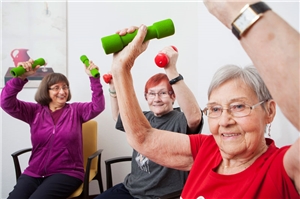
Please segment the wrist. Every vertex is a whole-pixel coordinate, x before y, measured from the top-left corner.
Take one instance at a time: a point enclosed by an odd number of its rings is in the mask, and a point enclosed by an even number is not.
[[[205,4],[211,14],[213,15],[222,23],[228,28],[231,29],[231,25],[233,21],[238,15],[240,11],[247,3],[248,2],[242,1],[234,1],[236,2],[225,1],[219,2],[221,1],[206,1]],[[254,0],[256,1],[258,0]]]
[[[21,76],[16,77],[20,79],[24,81],[25,81],[25,80],[27,77],[23,75]]]
[[[232,27],[232,32],[238,39],[242,39],[241,38],[259,19],[261,19],[266,11],[271,10],[271,8],[265,3],[261,1],[258,1],[258,2],[251,4],[246,4],[241,10],[237,16],[233,21],[231,25]]]
[[[180,73],[178,76],[174,78],[169,81],[170,85],[174,85],[175,84],[179,81],[183,80],[183,77]]]
[[[116,92],[115,90],[111,90],[110,87],[108,90],[110,94],[111,97],[116,98],[117,97]]]

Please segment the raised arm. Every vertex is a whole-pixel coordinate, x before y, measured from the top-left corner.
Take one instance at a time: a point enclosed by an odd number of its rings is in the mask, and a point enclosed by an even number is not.
[[[119,113],[119,107],[117,99],[117,95],[114,85],[114,81],[115,80],[111,79],[109,85],[109,91],[110,95],[111,107],[112,116],[115,122],[116,121],[117,121]]]
[[[134,64],[135,59],[143,52],[146,50],[149,42],[143,42],[147,29],[143,24],[139,29],[137,34],[133,41],[121,51],[119,53],[115,53],[113,57],[112,70],[112,74],[116,91],[120,114],[122,119],[128,141],[131,146],[145,156],[161,165],[177,169],[188,170],[191,168],[193,161],[190,149],[190,144],[188,136],[183,134],[175,134],[171,132],[159,130],[152,128],[148,121],[145,117],[140,107],[134,90],[132,76],[130,71]]]
[[[85,71],[88,76],[90,80],[90,86],[92,93],[92,97],[91,102],[77,103],[79,107],[78,108],[78,112],[82,117],[83,121],[87,121],[99,115],[105,108],[105,100],[103,92],[103,87],[100,81],[100,77],[95,77],[91,74],[91,70],[96,68],[98,70],[98,66],[93,63],[93,61],[89,61],[89,65],[87,68],[84,64]]]
[[[273,11],[266,11],[262,17],[241,37],[240,41],[242,46],[255,65],[275,100],[281,109],[283,113],[294,126],[300,131],[300,105],[299,94],[300,90],[299,85],[299,78],[300,64],[299,59],[300,55],[299,50],[299,33]],[[231,3],[226,1],[218,2],[211,0],[206,0],[205,3],[209,11],[223,23],[227,27],[231,29],[231,23],[237,16],[243,6],[247,3],[253,4],[258,0],[251,0]],[[286,153],[284,159],[284,166],[287,173],[294,183],[300,195],[300,138],[297,140]]]
[[[20,62],[16,65],[18,66],[22,66],[26,71],[25,73],[8,81],[2,90],[1,94],[0,105],[3,110],[10,115],[25,122],[29,123],[33,122],[34,118],[34,114],[33,114],[36,110],[38,106],[36,103],[26,102],[23,101],[18,99],[17,98],[18,93],[22,90],[24,86],[28,81],[27,77],[28,77],[36,73],[36,72],[40,66],[36,66],[35,68],[32,68],[33,60],[31,59],[25,62]]]
[[[300,131],[300,105],[299,94],[300,90],[299,85],[299,72],[300,66],[299,57],[300,55],[299,50],[299,33],[273,11],[266,11],[260,19],[241,37],[240,41],[242,46],[255,65],[275,100],[284,114],[293,125]],[[238,15],[240,11],[247,3],[251,4],[257,2],[257,0],[251,0],[236,2],[232,2],[226,1],[218,2],[211,0],[206,0],[205,4],[210,12],[212,14],[217,18],[227,27],[231,30],[231,24]]]
[[[200,124],[201,122],[202,116],[200,108],[195,97],[189,88],[185,83],[184,79],[180,81],[179,81],[172,85],[174,91],[176,96],[176,99],[187,120],[188,125],[189,129],[189,133],[198,133]],[[169,47],[165,47],[161,52],[166,54],[170,59],[170,60],[168,64],[164,69],[170,81],[171,80],[179,76],[179,74],[176,67],[177,57],[178,59],[178,54],[170,45]]]

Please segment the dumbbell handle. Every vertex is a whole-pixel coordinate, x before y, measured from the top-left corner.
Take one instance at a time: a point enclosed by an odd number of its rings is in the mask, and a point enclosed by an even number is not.
[[[121,50],[132,41],[137,34],[138,30],[136,30],[132,33],[127,33],[126,35],[120,36],[119,34],[115,34],[103,37],[101,40],[103,48],[106,54],[108,54],[117,52]],[[147,27],[147,33],[144,40],[145,41],[156,38],[159,39],[169,36],[173,35],[175,32],[175,28],[172,20],[170,19],[167,19],[153,23],[153,25]]]
[[[89,63],[89,60],[86,55],[82,55],[80,58],[80,59],[85,65],[87,68],[90,64]],[[96,78],[100,76],[100,74],[98,70],[99,69],[93,68],[95,69],[90,70],[92,76]]]
[[[10,72],[13,77],[17,77],[20,76],[26,72],[26,70],[21,66],[17,66],[19,67],[12,68],[10,71]],[[38,65],[42,66],[45,65],[46,62],[45,61],[43,58],[39,58],[39,59],[34,60],[32,66],[33,69]]]
[[[157,66],[162,68],[166,66],[169,62],[169,57],[164,53],[158,53],[155,58],[156,59],[154,59]],[[174,46],[172,46],[173,49],[177,52],[178,52],[177,48]]]

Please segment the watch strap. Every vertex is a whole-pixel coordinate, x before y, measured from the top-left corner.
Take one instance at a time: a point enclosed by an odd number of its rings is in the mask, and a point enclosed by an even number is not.
[[[170,84],[172,85],[181,80],[183,80],[183,77],[180,73],[179,76],[169,81]]]
[[[269,10],[271,10],[271,8],[265,3],[261,1],[250,5],[245,5],[251,8],[257,15],[265,12]],[[233,24],[242,14],[243,13],[240,13],[237,18],[233,21],[232,25],[232,33],[239,39],[241,38],[241,34],[240,32]],[[249,25],[249,27],[253,25],[256,21],[255,22]],[[249,8],[243,9],[245,8],[241,9],[244,10],[248,9]]]
[[[271,9],[266,3],[262,2],[259,2],[255,3],[250,5],[250,6],[257,14],[266,12],[267,10],[271,10]]]

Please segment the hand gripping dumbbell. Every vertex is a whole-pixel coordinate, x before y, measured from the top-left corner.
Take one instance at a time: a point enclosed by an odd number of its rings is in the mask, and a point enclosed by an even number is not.
[[[80,59],[85,65],[87,68],[90,64],[89,63],[89,60],[86,55],[82,55],[80,58]],[[100,74],[98,70],[98,69],[95,68],[90,71],[92,76],[96,78],[100,76]]]
[[[137,34],[138,29],[137,31],[136,29],[133,33],[128,33],[123,36],[118,35],[120,34],[115,34],[107,36],[101,38],[102,44],[102,46],[106,54],[114,53],[119,51],[121,50],[132,41]],[[145,41],[156,38],[159,39],[172,35],[175,33],[175,28],[172,20],[170,19],[167,19],[153,23],[153,25],[147,27],[147,33],[144,40]]]
[[[23,75],[26,71],[22,66],[18,66],[16,67],[11,69],[10,72],[13,77],[17,77]],[[34,60],[33,64],[32,65],[33,70],[37,65],[38,65],[42,66],[46,64],[45,60],[42,58],[41,58]]]
[[[162,68],[166,66],[169,62],[169,57],[164,53],[158,53],[155,58],[154,60],[157,66]],[[178,52],[177,48],[174,46],[172,46],[173,49],[177,52]]]

